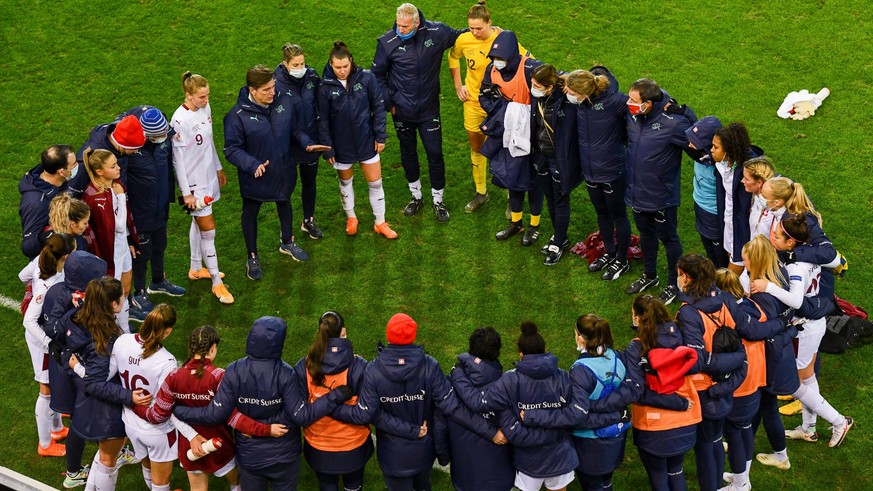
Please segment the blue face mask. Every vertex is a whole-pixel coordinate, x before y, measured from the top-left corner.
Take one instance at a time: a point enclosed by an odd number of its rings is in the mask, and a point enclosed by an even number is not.
[[[413,37],[415,33],[415,29],[414,29],[409,33],[405,35],[400,33],[398,29],[394,29],[397,35],[400,39],[404,41],[408,40]]]

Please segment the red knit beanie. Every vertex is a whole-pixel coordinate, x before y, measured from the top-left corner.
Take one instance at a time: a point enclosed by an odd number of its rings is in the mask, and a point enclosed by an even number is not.
[[[403,313],[397,313],[391,317],[387,324],[386,333],[386,339],[390,344],[405,345],[414,343],[417,331],[417,324],[411,317]]]
[[[138,149],[145,144],[146,138],[141,124],[136,116],[130,115],[120,121],[111,135],[113,140],[121,147],[125,149],[132,150]]]

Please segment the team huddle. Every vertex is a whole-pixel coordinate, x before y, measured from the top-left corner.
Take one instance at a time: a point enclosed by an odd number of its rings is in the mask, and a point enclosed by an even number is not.
[[[558,264],[569,245],[570,195],[583,182],[596,215],[604,250],[587,268],[609,282],[629,272],[630,208],[639,237],[645,271],[626,288],[637,338],[618,351],[608,321],[592,313],[577,318],[572,334],[580,355],[568,370],[561,369],[533,322],[523,322],[516,345],[521,358],[509,372],[500,364],[501,336],[491,327],[476,328],[449,375],[415,342],[419,327],[409,315],[395,314],[386,326],[386,344],[371,362],[355,355],[342,314],[325,312],[310,350],[293,367],[282,360],[286,321],[262,316],[250,327],[245,356],[223,370],[214,364],[221,336],[211,325],[199,326],[190,335],[186,360],[182,365],[161,343],[173,330],[178,314],[169,304],[155,305],[148,295],[184,295],[186,290],[167,279],[164,262],[171,204],[175,201],[191,216],[189,280],[208,280],[219,303],[234,303],[218,265],[214,213],[227,180],[215,146],[207,78],[188,72],[183,75],[184,102],[170,117],[148,104],[132,108],[110,123],[96,126],[78,152],[68,145],[51,145],[21,181],[22,251],[30,262],[19,274],[27,289],[22,304],[26,339],[39,389],[36,410],[39,455],[66,457],[65,488],[114,489],[120,465],[140,462],[148,489],[168,490],[174,462],[178,459],[194,491],[207,489],[210,474],[226,478],[232,490],[296,489],[302,454],[324,490],[363,490],[365,465],[375,452],[388,490],[429,490],[432,463],[451,464],[452,485],[458,490],[564,490],[576,478],[586,490],[612,489],[613,474],[623,461],[629,428],[653,490],[685,490],[684,457],[693,448],[701,490],[749,490],[751,462],[788,470],[787,439],[816,442],[818,417],[831,424],[830,447],[840,446],[855,423],[821,396],[818,351],[834,301],[834,280],[847,266],[822,229],[822,218],[800,184],[778,173],[742,123],[723,124],[715,116],[698,117],[649,78],[633,81],[626,95],[606,66],[566,72],[532,57],[512,31],[494,27],[483,0],[468,11],[468,29],[458,30],[428,19],[411,3],[398,6],[394,28],[379,37],[371,71],[359,67],[346,43],[335,41],[322,75],[308,65],[302,47],[287,42],[277,68],[250,67],[235,105],[224,117],[224,157],[237,168],[248,279],[263,279],[257,244],[258,215],[263,202],[275,203],[280,225],[279,252],[301,262],[310,258],[295,238],[291,199],[300,174],[303,215],[299,230],[315,241],[326,235],[314,220],[319,156],[336,170],[347,236],[359,233],[353,184],[355,163],[366,179],[374,232],[390,240],[399,237],[387,221],[380,163],[390,112],[411,197],[402,212],[413,217],[424,205],[417,145],[425,147],[434,219],[448,223],[438,81],[446,50],[457,96],[463,103],[475,192],[463,211],[478,212],[490,199],[486,179],[508,192],[507,225],[494,236],[500,242],[520,234],[524,247],[538,242],[544,201],[553,230],[542,250],[545,266]],[[677,227],[683,153],[694,161],[693,208],[705,255],[684,254]],[[802,406],[802,425],[784,429],[777,399],[792,396]],[[642,292],[660,285],[657,257],[661,243],[667,252],[666,284],[655,296]],[[772,451],[755,454],[754,436],[762,422]],[[91,465],[81,465],[86,441],[100,442]],[[675,317],[665,306],[679,300]],[[130,321],[143,322],[132,334]]]

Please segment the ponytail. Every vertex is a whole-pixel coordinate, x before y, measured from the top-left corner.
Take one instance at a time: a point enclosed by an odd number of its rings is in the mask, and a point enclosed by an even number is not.
[[[638,334],[642,347],[641,355],[645,356],[649,351],[657,346],[657,331],[659,326],[670,321],[670,315],[663,303],[659,299],[647,294],[642,294],[635,298],[632,306],[633,314],[639,318]]]
[[[49,227],[57,233],[71,233],[70,227],[70,223],[75,222],[79,222],[90,216],[90,210],[87,204],[80,200],[72,197],[66,193],[62,193],[52,199],[49,208]]]
[[[194,94],[199,90],[208,86],[208,81],[200,75],[194,74],[190,71],[185,71],[181,78],[184,91],[187,94]]]
[[[163,347],[162,340],[164,339],[166,331],[174,327],[177,319],[175,308],[163,303],[158,305],[148,314],[139,331],[139,335],[143,345],[143,351],[142,358],[145,359],[151,356]]]
[[[699,254],[689,254],[680,258],[677,264],[677,269],[682,271],[689,279],[684,288],[685,292],[694,299],[698,300],[707,296],[713,287],[715,279],[715,267],[711,260]]]
[[[81,309],[73,316],[73,321],[78,325],[87,329],[91,334],[97,353],[104,356],[109,356],[111,351],[109,345],[112,338],[121,335],[121,331],[115,320],[115,314],[112,304],[114,302],[121,302],[124,292],[119,280],[109,277],[91,280],[87,285],[84,302]]]
[[[92,183],[101,191],[104,191],[98,184],[98,177],[95,173],[104,167],[114,155],[109,150],[103,149],[92,150],[90,147],[83,151],[83,161],[87,172]]]
[[[58,273],[58,264],[61,259],[75,250],[76,244],[75,238],[71,235],[60,233],[55,233],[48,238],[45,245],[39,255],[38,263],[40,272],[39,278],[43,280],[47,280]]]
[[[816,211],[803,186],[786,177],[779,176],[768,180],[766,183],[770,189],[774,198],[778,200],[782,200],[787,212],[791,214],[798,215],[808,213],[815,216],[820,226],[822,225],[822,218],[819,212]]]
[[[306,368],[313,382],[316,386],[320,386],[324,383],[325,375],[323,368],[324,355],[330,338],[340,338],[344,325],[342,316],[337,313],[331,311],[323,314],[320,320],[316,337],[308,352],[306,360]]]
[[[734,272],[726,268],[719,268],[715,274],[715,283],[718,288],[731,295],[737,300],[744,298],[745,294],[738,275]]]
[[[213,345],[218,345],[221,339],[220,335],[214,327],[208,324],[195,328],[192,332],[189,338],[189,343],[188,358],[185,363],[186,365],[193,359],[199,356],[199,365],[192,375],[196,378],[202,378],[206,361],[206,357]]]
[[[490,22],[491,20],[490,12],[486,6],[486,0],[480,0],[468,10],[467,17],[469,19],[477,19],[481,20],[486,23]]]
[[[586,350],[588,354],[594,357],[599,357],[604,355],[607,348],[613,348],[613,338],[608,321],[592,313],[581,316],[577,319],[575,327],[576,333],[586,339]]]

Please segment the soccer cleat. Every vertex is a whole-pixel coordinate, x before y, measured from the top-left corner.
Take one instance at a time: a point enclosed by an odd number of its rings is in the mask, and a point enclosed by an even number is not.
[[[512,222],[504,229],[498,232],[495,236],[496,240],[506,240],[524,231],[524,227],[521,225],[521,221],[517,222]]]
[[[485,194],[479,194],[477,193],[470,202],[466,204],[464,209],[465,213],[472,213],[476,211],[489,201],[490,201],[490,197],[487,193]]]
[[[539,234],[539,226],[530,225],[526,230],[521,240],[521,246],[530,246],[538,240]]]
[[[300,262],[304,262],[308,261],[309,257],[307,253],[293,240],[287,244],[281,244],[279,248],[279,252],[290,256],[296,261]]]
[[[259,257],[253,253],[247,258],[246,267],[246,274],[249,279],[254,280],[262,280],[262,271],[260,266]]]
[[[802,440],[814,443],[818,441],[818,436],[814,429],[806,430],[801,425],[791,430],[785,430],[785,438],[793,440]]]
[[[563,254],[564,248],[554,244],[548,246],[548,251],[546,257],[544,261],[544,265],[549,266],[553,266],[559,262]]]
[[[211,279],[211,276],[206,268],[202,268],[196,271],[190,268],[188,274],[189,280],[194,281],[202,279]],[[226,275],[222,272],[219,272],[219,278],[223,279]]]
[[[358,218],[354,217],[347,218],[346,231],[346,235],[353,236],[357,234],[358,222]]]
[[[608,254],[604,254],[599,257],[589,264],[588,268],[589,272],[596,272],[602,270],[614,261],[614,257]]]
[[[666,305],[670,305],[678,296],[678,292],[677,288],[672,285],[669,285],[664,288],[658,298]]]
[[[118,469],[125,465],[134,464],[140,463],[141,459],[136,458],[135,454],[129,447],[125,446],[120,451],[117,459],[115,468]]]
[[[155,306],[153,302],[149,299],[145,291],[141,290],[133,294],[130,299],[130,305],[131,309],[136,308],[142,311],[146,315],[152,311]]]
[[[799,414],[802,410],[802,404],[798,399],[792,402],[781,406],[779,409],[780,414],[788,416]]]
[[[59,431],[51,431],[51,439],[56,442],[62,441],[67,438],[69,431],[68,427],[63,426]]]
[[[70,489],[82,486],[86,484],[89,473],[89,466],[82,466],[80,470],[72,474],[68,472],[64,473],[65,478],[63,482],[63,488]]]
[[[448,210],[443,202],[433,203],[433,208],[436,219],[439,223],[446,223],[449,221],[450,217]]]
[[[151,282],[146,290],[150,294],[163,294],[176,297],[184,295],[188,291],[184,288],[172,283],[167,279],[165,278],[159,282]]]
[[[311,239],[315,240],[319,239],[323,237],[323,233],[314,220],[314,218],[310,218],[310,219],[303,222],[302,221],[301,230],[307,233]]]
[[[835,425],[831,427],[832,432],[832,436],[829,442],[829,447],[834,448],[842,444],[847,434],[854,426],[854,420],[850,417],[845,417],[845,423],[842,425]]]
[[[756,455],[757,461],[762,464],[767,466],[771,466],[783,470],[788,470],[791,466],[790,462],[788,458],[782,461],[778,460],[775,453],[771,454],[760,453]]]
[[[740,486],[735,485],[732,483],[727,486],[718,489],[718,491],[751,491],[751,483],[747,481],[744,485]]]
[[[230,304],[234,303],[234,298],[227,288],[223,282],[217,285],[212,287],[212,292],[218,299],[220,303],[225,304]]]
[[[38,444],[37,453],[42,457],[62,457],[66,455],[65,445],[55,442],[57,441],[52,440],[48,447],[43,448],[42,446]]]
[[[651,287],[655,287],[659,285],[659,278],[655,276],[651,278],[643,274],[640,278],[634,281],[626,290],[626,294],[637,294]]]
[[[403,210],[404,215],[409,216],[414,216],[422,208],[423,204],[423,200],[419,198],[415,198],[413,197],[407,204]]]
[[[392,230],[387,222],[381,222],[383,223],[374,225],[374,230],[376,233],[385,237],[388,239],[395,239],[399,236],[394,230]]]
[[[611,262],[605,269],[601,276],[601,279],[607,281],[612,281],[617,279],[629,270],[629,263],[626,261],[622,262],[616,259]]]
[[[554,235],[552,235],[547,242],[540,250],[541,253],[545,255],[549,253],[549,248],[554,242]]]

